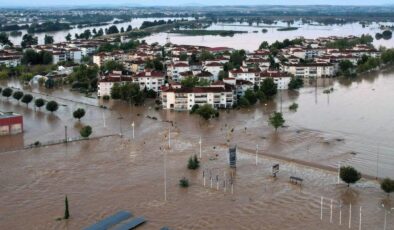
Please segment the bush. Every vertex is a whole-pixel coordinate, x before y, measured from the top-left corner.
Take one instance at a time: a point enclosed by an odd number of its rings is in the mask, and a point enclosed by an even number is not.
[[[12,96],[13,96],[13,98],[17,100],[19,104],[19,100],[23,97],[24,93],[21,91],[17,91],[15,92],[14,92]]]
[[[30,94],[26,94],[22,97],[21,101],[26,104],[27,107],[29,103],[33,100],[33,96]]]
[[[190,112],[190,114],[194,114],[199,108],[199,105],[198,104],[194,104]]]
[[[394,180],[392,180],[388,178],[384,179],[381,183],[381,189],[389,195],[390,195],[390,193],[394,192]]]
[[[288,88],[291,90],[299,89],[299,88],[303,87],[304,83],[302,78],[292,78],[288,85]]]
[[[104,100],[108,101],[110,98],[110,96],[108,95],[104,95],[103,97],[103,101]]]
[[[2,96],[7,97],[7,101],[8,99],[11,95],[12,95],[13,91],[11,88],[8,87],[2,90]]]
[[[296,111],[298,108],[298,104],[296,103],[294,103],[289,106],[289,110]]]
[[[81,108],[79,108],[73,112],[73,117],[79,120],[85,115],[85,110]]]
[[[346,183],[347,183],[349,187],[350,185],[355,183],[361,179],[361,175],[357,170],[350,166],[345,166],[347,167],[341,167],[340,170],[340,178]]]
[[[87,138],[92,134],[92,130],[91,126],[84,126],[80,131],[80,135],[85,138]]]
[[[35,100],[35,106],[39,108],[40,109],[45,103],[45,101],[41,98],[39,98]]]
[[[188,166],[187,164],[188,169],[194,170],[199,168],[199,165],[200,163],[196,155],[195,155],[191,157],[190,157],[188,161]]]
[[[271,126],[272,125],[275,129],[276,132],[279,127],[282,127],[285,122],[285,120],[283,118],[282,113],[278,112],[274,112],[269,118],[269,122]]]
[[[184,176],[179,182],[179,184],[182,188],[186,188],[189,187],[189,183],[188,178],[187,180]]]
[[[203,118],[206,120],[208,120],[213,117],[217,117],[219,116],[219,112],[210,105],[209,104],[205,104],[197,109],[196,112],[198,114]]]

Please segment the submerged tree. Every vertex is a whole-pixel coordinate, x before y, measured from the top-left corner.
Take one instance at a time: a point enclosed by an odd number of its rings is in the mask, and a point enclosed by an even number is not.
[[[390,193],[394,192],[394,180],[388,179],[390,178],[385,178],[381,183],[381,189],[385,192],[386,192],[389,197]]]
[[[79,122],[81,118],[84,117],[85,114],[85,110],[81,108],[79,108],[73,112],[73,117],[79,120]]]
[[[12,95],[13,91],[11,88],[8,87],[2,90],[2,96],[6,97],[8,101],[8,98]]]
[[[29,103],[33,100],[33,96],[30,94],[26,94],[22,97],[21,101],[26,104],[27,107]]]
[[[282,127],[285,122],[284,117],[283,119],[282,113],[278,112],[275,112],[270,116],[269,121],[270,125],[272,125],[275,129],[276,132],[279,127]]]
[[[84,126],[80,131],[80,135],[85,138],[88,138],[92,133],[92,127],[90,126]]]
[[[12,97],[18,101],[18,104],[20,100],[23,96],[25,94],[21,91],[17,91],[13,93]]]
[[[355,183],[361,179],[361,175],[357,170],[350,166],[345,166],[340,168],[340,177],[344,182],[348,184],[348,188],[350,185]]]
[[[195,169],[199,168],[199,165],[200,163],[197,157],[197,155],[193,155],[195,156],[190,157],[188,161],[188,167],[187,165],[188,169],[196,170]]]
[[[40,98],[36,99],[34,103],[36,104],[34,105],[40,109],[43,105],[44,107],[45,102],[44,99]]]
[[[66,195],[65,200],[65,208],[64,219],[69,219],[70,215],[69,210],[68,199]]]
[[[58,110],[58,103],[55,101],[49,101],[46,105],[46,109],[52,113]]]

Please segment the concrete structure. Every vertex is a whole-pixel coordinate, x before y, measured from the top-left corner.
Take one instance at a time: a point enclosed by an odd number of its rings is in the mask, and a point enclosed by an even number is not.
[[[15,134],[22,133],[23,131],[23,116],[12,112],[0,112],[0,136],[5,135]]]
[[[102,79],[98,81],[98,85],[97,94],[99,97],[104,96],[110,96],[111,94],[111,90],[113,86],[115,83],[122,84],[129,82],[131,83],[134,80],[129,76],[122,75],[119,73],[113,73],[109,75],[101,78]]]
[[[197,104],[201,106],[205,104],[209,104],[216,108],[232,108],[236,100],[236,96],[232,87],[218,85],[220,86],[202,87],[187,88],[177,87],[163,87],[161,94],[163,109],[180,110],[191,110],[194,105]]]
[[[281,70],[288,73],[292,74],[293,76],[305,78],[314,78],[331,77],[335,75],[335,68],[333,64],[327,63],[319,63],[297,64],[290,64],[284,63],[286,64],[281,64]]]
[[[165,75],[163,72],[157,71],[153,71],[149,69],[147,69],[143,72],[139,72],[136,76],[132,77],[133,81],[134,82],[139,84],[141,90],[144,90],[146,87],[146,90],[152,90],[156,92],[159,92],[161,88],[164,84],[165,79]]]

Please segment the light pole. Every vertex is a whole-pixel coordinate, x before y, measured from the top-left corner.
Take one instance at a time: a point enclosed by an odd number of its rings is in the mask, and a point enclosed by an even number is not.
[[[134,121],[133,121],[131,125],[132,127],[132,138],[134,141],[135,136],[134,127],[135,126]]]
[[[168,147],[170,150],[171,146],[171,128],[169,128],[168,131]]]
[[[384,209],[385,213],[384,224],[384,228],[382,229],[386,230],[387,226],[387,213],[390,214],[392,213],[390,212],[394,210],[394,208],[389,209],[389,210],[388,212],[386,208],[385,210],[385,207],[383,203],[382,206]]]

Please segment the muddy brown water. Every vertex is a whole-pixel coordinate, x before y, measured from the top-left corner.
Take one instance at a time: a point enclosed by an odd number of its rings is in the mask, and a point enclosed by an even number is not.
[[[26,132],[22,135],[0,138],[1,151],[0,156],[0,226],[5,229],[64,229],[79,229],[119,210],[125,209],[146,217],[149,222],[141,229],[158,229],[164,225],[177,229],[302,229],[348,229],[349,204],[352,203],[352,229],[358,228],[359,210],[362,205],[362,229],[383,229],[384,211],[381,204],[390,207],[392,201],[383,194],[375,181],[365,180],[349,189],[343,184],[337,185],[337,173],[320,169],[319,165],[335,168],[338,164],[354,166],[366,174],[382,177],[394,175],[394,160],[392,139],[394,103],[389,103],[393,95],[394,69],[379,73],[373,73],[352,81],[325,79],[318,82],[313,82],[298,93],[284,91],[274,101],[244,110],[222,111],[219,119],[206,122],[197,117],[184,112],[155,111],[153,103],[148,103],[145,108],[131,106],[120,102],[105,103],[112,110],[91,106],[102,103],[75,93],[69,94],[67,89],[44,93],[44,97],[55,98],[64,105],[54,114],[34,111],[32,106],[18,105],[12,98],[8,101],[1,99],[0,110],[13,111],[24,114]],[[64,138],[64,125],[68,126],[69,137],[77,136],[79,128],[83,123],[93,126],[94,136],[123,133],[123,139],[117,136],[32,149],[7,151],[37,141],[54,140]],[[234,194],[220,186],[220,192],[202,185],[202,170],[220,178],[221,184],[224,176],[234,175]],[[268,125],[267,118],[271,112],[282,108],[287,126],[276,133]],[[196,173],[186,170],[186,161],[191,154],[199,154],[198,139],[202,137],[202,166]],[[227,166],[227,144],[238,144],[240,153],[237,170],[233,173]],[[63,201],[65,193],[69,196],[72,218],[67,221],[55,221],[63,212]],[[72,111],[78,107],[86,108],[87,114],[80,123],[71,117]],[[167,156],[167,201],[164,200],[164,151]],[[281,163],[281,171],[276,180],[269,175],[273,163]],[[302,177],[304,182],[302,187],[290,184],[288,180],[290,175]],[[188,189],[182,189],[176,184],[185,175],[192,184]],[[301,165],[291,161],[276,159],[275,154],[285,158],[309,162],[311,166]],[[257,143],[261,154],[266,153],[273,157],[258,156],[258,166],[255,165],[255,152]],[[295,101],[300,105],[296,113],[289,111],[288,106]],[[324,196],[323,221],[320,220],[320,196]],[[394,218],[392,214],[387,217],[388,229],[393,228]],[[131,121],[135,122],[135,140],[131,140]],[[171,149],[163,151],[168,145],[168,132],[171,128]],[[330,202],[333,198],[333,220],[330,224]],[[342,225],[339,225],[339,201],[342,205]],[[333,92],[327,95],[322,91],[333,87]],[[155,116],[158,120],[149,119],[145,116]],[[173,125],[162,121],[173,120]],[[18,87],[15,81],[12,86]]]

